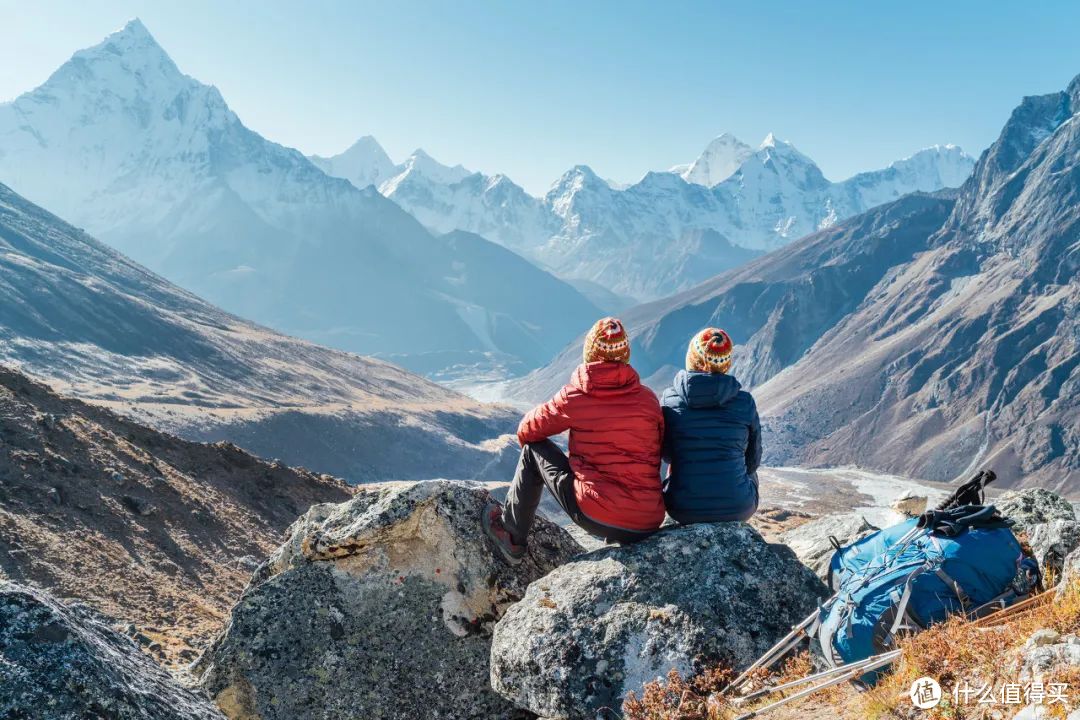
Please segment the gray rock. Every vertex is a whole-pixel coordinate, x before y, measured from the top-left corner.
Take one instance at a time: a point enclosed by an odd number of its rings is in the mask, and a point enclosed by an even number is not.
[[[1080,523],[1074,520],[1057,519],[1049,522],[1035,525],[1029,529],[1028,540],[1035,556],[1044,572],[1044,576],[1062,577],[1065,559],[1080,545]]]
[[[1059,632],[1049,628],[1044,628],[1034,632],[1026,643],[1026,647],[1030,648],[1056,644],[1062,638]]]
[[[1076,520],[1075,511],[1070,503],[1055,493],[1041,488],[1027,488],[1017,491],[1008,491],[992,501],[1002,514],[1014,521],[1014,529],[1018,532],[1030,533],[1034,526],[1054,520]]]
[[[524,595],[527,586],[581,550],[558,526],[538,517],[527,558],[516,567],[496,559],[481,529],[481,511],[491,495],[477,485],[446,481],[394,484],[361,494],[346,503],[317,505],[292,526],[288,541],[256,572],[223,633],[194,666],[204,686],[229,718],[248,720],[373,720],[397,718],[510,718],[520,714],[489,687],[488,660],[492,627],[505,609]]]
[[[1062,636],[1053,630],[1043,629],[1035,632],[1026,643],[1021,658],[1020,681],[1036,679],[1049,675],[1055,675],[1066,669],[1080,667],[1080,646],[1075,635]]]
[[[66,606],[42,591],[0,580],[0,717],[46,720],[66,720],[104,718],[111,720],[223,720],[221,715],[209,700],[177,684],[168,673],[151,661],[128,638],[112,629],[109,620],[80,605]]]
[[[1070,587],[1080,584],[1080,548],[1068,554],[1065,558],[1061,574],[1061,579],[1058,585],[1057,596],[1060,598],[1064,596]]]
[[[810,521],[781,534],[780,540],[792,549],[799,560],[813,570],[818,577],[827,582],[830,562],[835,550],[829,538],[834,536],[841,545],[847,545],[863,538],[879,529],[866,521],[862,515],[857,513],[846,513],[824,516]]]
[[[768,545],[755,530],[740,522],[678,526],[631,546],[607,548],[584,555],[530,585],[524,599],[510,608],[496,626],[491,649],[491,682],[496,691],[519,706],[543,717],[591,720],[604,707],[619,711],[626,694],[674,668],[685,676],[719,663],[744,668],[813,610],[828,590],[784,545]]]

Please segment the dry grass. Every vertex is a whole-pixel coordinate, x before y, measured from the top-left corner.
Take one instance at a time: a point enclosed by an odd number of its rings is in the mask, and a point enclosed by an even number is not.
[[[1080,634],[1080,583],[1075,584],[1054,601],[1009,617],[999,625],[979,628],[971,621],[955,618],[901,641],[902,656],[874,688],[858,695],[841,686],[816,694],[812,700],[793,703],[783,717],[819,716],[823,706],[830,708],[835,717],[855,717],[875,720],[921,718],[928,720],[981,720],[985,718],[1009,718],[1021,709],[1023,705],[955,705],[948,691],[959,681],[977,688],[988,682],[997,685],[1019,682],[1019,652],[1034,631],[1045,628],[1064,634]],[[631,693],[624,705],[625,720],[726,720],[763,705],[765,701],[736,708],[716,695],[734,675],[724,668],[686,680],[673,670],[665,681],[655,681],[644,686],[641,696]],[[946,690],[947,697],[934,711],[915,711],[907,696],[913,681],[924,676],[935,677]],[[1080,706],[1080,667],[1049,672],[1042,682],[1068,684],[1068,704],[1045,705],[1050,717],[1061,717]],[[808,653],[791,657],[777,673],[760,673],[751,681],[756,685],[781,683],[808,675],[812,670]],[[813,703],[814,713],[807,713],[808,702]],[[775,694],[769,701],[781,698]]]
[[[959,682],[979,687],[988,682],[995,686],[1018,682],[1019,666],[1018,651],[1036,630],[1047,628],[1066,634],[1080,632],[1080,583],[1072,585],[1054,601],[1009,618],[1007,622],[993,627],[976,627],[971,621],[955,618],[905,640],[900,644],[904,652],[889,674],[871,690],[860,696],[861,714],[869,720],[904,717],[903,708],[907,707],[907,693],[913,681],[924,676],[935,677],[943,687],[950,688]],[[987,709],[968,705],[954,706],[952,697],[947,697],[940,706],[926,717],[965,720],[983,717]],[[1078,706],[1080,684],[1070,681],[1071,709]],[[1006,708],[1006,717],[1016,713],[1022,706]],[[1049,675],[1044,682],[1070,682]],[[1065,716],[1064,707],[1058,703],[1053,709]]]

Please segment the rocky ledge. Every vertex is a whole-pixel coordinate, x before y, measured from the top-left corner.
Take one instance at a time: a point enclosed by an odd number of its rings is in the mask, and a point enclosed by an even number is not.
[[[635,545],[596,550],[560,567],[530,587],[523,600],[509,609],[495,627],[491,655],[491,682],[496,691],[520,707],[546,718],[592,720],[608,708],[610,717],[618,717],[626,694],[675,668],[685,676],[718,664],[744,668],[812,611],[828,593],[823,583],[784,546],[767,544],[755,530],[740,522],[671,527]]]
[[[65,605],[44,592],[0,580],[0,718],[33,718],[48,720],[224,720],[208,699],[177,684],[165,670],[158,666],[129,639],[110,628],[111,621],[82,605]]]
[[[481,530],[481,512],[491,495],[479,486],[447,481],[396,484],[364,493],[345,503],[316,505],[291,528],[289,540],[256,572],[223,633],[195,665],[203,686],[231,720],[324,720],[412,718],[512,718],[523,714],[489,688],[488,660],[492,628],[506,609],[525,594],[527,586],[582,550],[561,528],[538,517],[527,558],[516,567],[497,560]]]

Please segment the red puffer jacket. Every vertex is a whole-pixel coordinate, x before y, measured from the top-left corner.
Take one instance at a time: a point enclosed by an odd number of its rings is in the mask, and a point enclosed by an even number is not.
[[[533,409],[522,420],[517,433],[520,444],[539,441],[569,429],[569,460],[575,474],[575,495],[581,511],[595,521],[618,528],[634,530],[654,530],[663,522],[665,510],[659,473],[663,430],[663,417],[657,398],[651,390],[640,384],[638,373],[627,364],[616,362],[595,362],[578,366],[569,383],[551,400]]]

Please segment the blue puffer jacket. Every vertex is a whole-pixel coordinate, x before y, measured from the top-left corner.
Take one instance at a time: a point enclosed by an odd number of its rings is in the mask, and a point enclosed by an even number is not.
[[[680,523],[746,520],[756,511],[758,502],[757,470],[761,459],[761,435],[759,419],[754,398],[731,375],[681,371],[674,378],[673,387],[666,388],[661,401],[665,422],[664,460],[671,464],[664,485],[665,504],[669,515]]]

